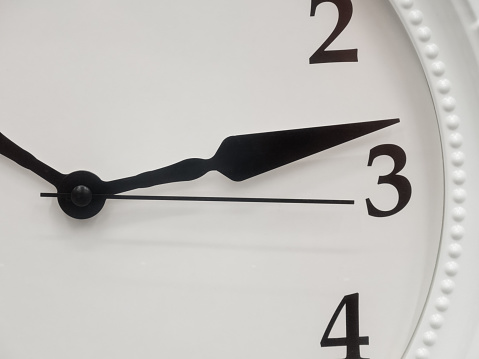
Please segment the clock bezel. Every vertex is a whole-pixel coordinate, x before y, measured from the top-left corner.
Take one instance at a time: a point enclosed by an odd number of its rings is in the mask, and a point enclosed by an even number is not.
[[[479,253],[477,243],[472,242],[478,233],[477,223],[467,220],[478,212],[473,204],[477,203],[477,186],[471,184],[478,171],[477,163],[466,159],[465,153],[470,154],[471,160],[477,157],[477,124],[473,122],[478,113],[478,107],[474,97],[478,85],[472,80],[478,73],[478,68],[471,44],[466,42],[475,32],[472,8],[465,9],[470,3],[466,2],[454,4],[448,1],[406,0],[390,0],[410,36],[423,67],[435,106],[438,119],[443,150],[445,194],[443,230],[435,272],[425,307],[414,334],[403,357],[408,359],[445,358],[470,358],[477,357],[477,349],[472,348],[473,335],[478,322],[477,311],[473,310],[471,303],[478,298],[477,284],[472,280],[479,266],[472,260]],[[469,21],[460,15],[461,11],[469,15]]]

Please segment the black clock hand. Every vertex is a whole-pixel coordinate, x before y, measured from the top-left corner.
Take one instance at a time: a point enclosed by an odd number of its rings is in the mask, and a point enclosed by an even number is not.
[[[143,188],[167,183],[194,180],[213,170],[220,172],[228,178],[235,181],[242,181],[314,154],[392,125],[399,122],[399,118],[384,120],[299,129],[242,135],[228,137],[222,142],[215,155],[209,159],[200,159],[196,158],[188,159],[166,167],[134,176],[104,183],[106,194],[116,194],[139,188]]]
[[[207,160],[193,158],[162,168],[135,176],[108,182],[103,181],[91,172],[77,171],[65,176],[41,162],[1,134],[0,153],[40,176],[57,188],[58,202],[63,211],[72,217],[82,219],[93,217],[101,210],[107,198],[117,194],[138,188],[149,187],[166,183],[194,180],[215,169],[233,181],[242,181],[303,158],[398,123],[400,119],[388,119],[375,121],[272,132],[227,137],[222,143],[213,157]],[[48,197],[52,194],[42,194],[42,196]],[[238,199],[242,201],[252,199]]]
[[[21,166],[33,172],[54,186],[58,189],[66,175],[59,172],[40,161],[31,154],[14,143],[1,133],[0,134],[0,154],[12,160]]]
[[[295,204],[335,204],[350,205],[354,204],[354,200],[317,199],[280,198],[236,197],[209,197],[187,196],[160,196],[138,195],[98,194],[92,195],[91,198],[98,198],[103,200],[110,199],[130,200],[167,201],[177,201],[200,202],[226,202],[249,203],[272,203]],[[72,193],[41,193],[40,196],[47,198],[62,198],[67,200],[71,199]]]

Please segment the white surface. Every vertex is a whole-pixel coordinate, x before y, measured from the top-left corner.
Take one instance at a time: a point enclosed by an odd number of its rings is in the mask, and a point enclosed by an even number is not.
[[[397,117],[401,117],[401,124],[239,185],[212,173],[194,183],[168,185],[141,192],[155,194],[355,198],[359,204],[351,209],[194,204],[109,203],[97,218],[82,223],[65,217],[54,201],[38,198],[38,192],[51,190],[50,186],[6,160],[0,158],[4,206],[0,207],[1,248],[0,357],[10,359],[38,357],[59,358],[109,357],[180,358],[308,358],[344,356],[344,348],[320,348],[318,342],[342,296],[360,291],[360,334],[370,336],[372,344],[361,348],[364,357],[400,359],[422,312],[435,263],[442,221],[443,174],[434,108],[420,64],[398,19],[385,2],[356,1],[354,19],[333,45],[338,48],[359,47],[359,64],[308,65],[307,60],[335,26],[335,8],[326,3],[316,17],[309,18],[309,2],[248,1],[228,2],[211,0],[200,2],[63,2],[23,3],[3,2],[0,16],[2,132],[59,170],[67,172],[85,168],[108,180],[167,165],[189,157],[210,157],[224,137],[237,134]],[[471,285],[477,243],[466,244],[450,307],[437,340],[426,348],[433,358],[457,358],[469,348],[472,332],[451,334],[464,327],[464,317],[477,318],[469,309],[477,293]],[[377,206],[391,207],[397,198],[394,189],[376,185],[378,176],[389,173],[392,164],[385,159],[367,168],[368,150],[381,143],[398,143],[408,152],[408,162],[404,173],[415,186],[412,203],[397,216],[380,221],[367,216],[363,199],[370,197]],[[477,153],[477,126],[468,118],[476,110],[463,105],[471,103],[463,72],[456,72],[467,67],[452,56],[451,38],[435,29],[442,23],[425,9],[455,85],[467,157]],[[477,187],[467,186],[467,213],[477,213]],[[420,326],[407,358],[414,358],[427,330]],[[476,183],[477,168],[468,162],[468,183]],[[445,158],[449,177],[452,154],[449,148]],[[448,181],[446,201],[450,215],[451,192]],[[437,304],[430,302],[425,314],[428,319]],[[478,231],[469,220],[468,237]],[[344,328],[337,326],[334,335],[343,336]]]
[[[477,305],[479,294],[477,275],[479,271],[477,259],[479,252],[477,218],[479,195],[477,185],[479,171],[476,157],[479,152],[477,136],[479,130],[477,101],[478,95],[477,47],[470,44],[476,44],[473,23],[476,19],[465,1],[419,1],[396,1],[404,15],[404,21],[410,31],[427,70],[432,92],[435,96],[441,121],[446,125],[443,132],[446,164],[446,188],[451,192],[451,196],[446,196],[446,208],[443,241],[434,284],[421,322],[407,354],[406,358],[477,358],[479,354],[474,341],[479,319]],[[444,94],[439,90],[445,78],[452,84],[450,92]],[[451,129],[449,119],[452,113],[461,123]],[[436,57],[427,56],[432,43],[438,51]],[[419,35],[427,27],[429,35],[427,41]],[[460,199],[453,194],[458,190],[468,194]],[[458,132],[462,133],[460,145],[454,141]],[[466,157],[470,160],[457,160]],[[438,68],[444,69],[437,73]],[[455,106],[449,106],[453,101]]]

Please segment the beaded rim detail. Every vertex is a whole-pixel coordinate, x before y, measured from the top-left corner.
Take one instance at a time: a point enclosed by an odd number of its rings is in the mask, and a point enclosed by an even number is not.
[[[460,118],[456,113],[457,101],[453,95],[452,84],[447,75],[447,66],[441,59],[440,47],[433,41],[433,31],[425,24],[423,14],[419,9],[415,0],[390,0],[395,7],[415,46],[422,63],[436,107],[436,111],[440,127],[444,153],[445,185],[447,189],[445,200],[445,212],[440,250],[440,254],[445,260],[445,264],[437,267],[433,284],[438,288],[427,300],[425,307],[434,308],[432,313],[423,313],[421,320],[425,325],[418,329],[414,335],[414,341],[410,343],[409,357],[417,359],[431,359],[431,349],[438,341],[438,331],[443,325],[445,321],[445,314],[450,307],[450,295],[455,291],[455,278],[459,272],[459,259],[463,251],[461,241],[464,237],[465,230],[462,223],[466,217],[466,209],[462,206],[466,200],[467,194],[463,186],[466,181],[466,174],[464,169],[465,157],[461,149],[463,145],[463,137],[460,132]]]

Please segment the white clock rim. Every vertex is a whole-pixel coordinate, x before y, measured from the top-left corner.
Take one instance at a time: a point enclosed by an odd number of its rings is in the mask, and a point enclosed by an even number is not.
[[[457,328],[457,312],[467,316],[468,308],[463,306],[468,295],[478,299],[477,292],[469,292],[467,287],[460,292],[457,284],[469,283],[470,273],[463,273],[462,267],[477,269],[477,264],[465,263],[464,252],[477,255],[478,246],[469,242],[477,231],[466,219],[466,214],[471,211],[468,204],[474,202],[474,195],[466,183],[466,174],[477,172],[477,166],[465,161],[465,141],[478,135],[467,131],[477,111],[477,105],[466,98],[457,97],[455,88],[462,86],[462,78],[457,76],[461,69],[450,68],[446,54],[455,52],[452,45],[453,37],[445,38],[435,30],[440,26],[439,20],[431,10],[458,13],[468,6],[468,15],[472,13],[472,4],[467,0],[455,3],[444,0],[390,0],[408,33],[422,64],[435,106],[439,125],[443,152],[445,193],[444,216],[441,240],[435,272],[424,309],[414,334],[403,356],[406,359],[450,358],[449,353],[454,353],[454,358],[476,358],[479,354],[472,348],[472,333],[467,333],[467,327]],[[458,23],[447,25],[455,26],[454,30],[459,31],[471,39],[472,28],[464,28],[463,24]],[[478,67],[472,52],[471,53],[475,65],[473,70],[478,74]],[[454,339],[446,334],[456,333]],[[479,323],[476,314],[475,323]],[[462,75],[467,71],[463,70]]]

